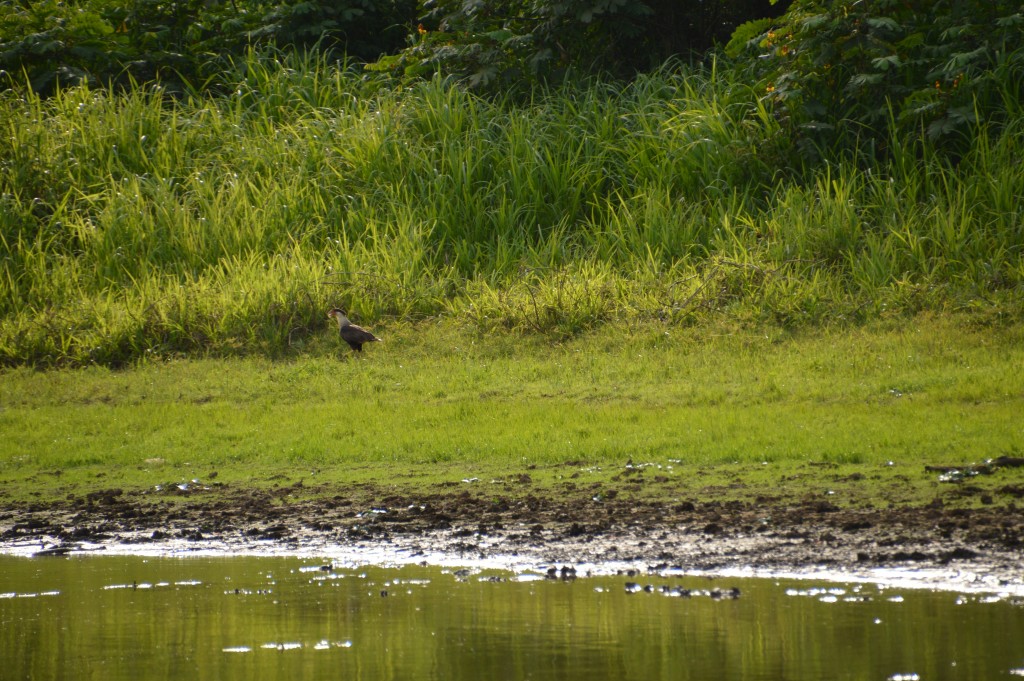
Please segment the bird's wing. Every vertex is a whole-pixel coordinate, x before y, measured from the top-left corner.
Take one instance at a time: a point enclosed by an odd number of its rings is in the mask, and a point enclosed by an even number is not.
[[[373,334],[359,326],[355,325],[347,325],[341,329],[341,334],[343,339],[350,342],[362,343],[380,340],[373,335]]]

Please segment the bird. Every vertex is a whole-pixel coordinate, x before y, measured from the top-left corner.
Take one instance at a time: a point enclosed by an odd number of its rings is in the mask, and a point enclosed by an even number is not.
[[[354,351],[361,352],[363,344],[369,342],[381,342],[381,339],[365,329],[357,325],[351,323],[344,310],[334,308],[328,312],[328,317],[332,318],[338,323],[340,336]]]

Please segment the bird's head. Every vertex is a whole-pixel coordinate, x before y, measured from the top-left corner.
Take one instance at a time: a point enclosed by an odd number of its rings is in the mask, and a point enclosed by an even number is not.
[[[351,323],[350,322],[346,315],[345,311],[338,308],[334,308],[328,312],[328,317],[334,319],[340,326],[338,327],[346,325]]]

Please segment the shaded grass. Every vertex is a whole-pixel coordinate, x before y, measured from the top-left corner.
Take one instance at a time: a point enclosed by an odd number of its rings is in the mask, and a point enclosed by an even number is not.
[[[1002,455],[1019,456],[1024,446],[1022,410],[1024,351],[1019,328],[994,332],[921,316],[913,321],[840,333],[754,333],[722,327],[666,333],[661,327],[639,326],[620,337],[596,332],[559,344],[485,337],[452,325],[400,326],[362,359],[337,360],[329,343],[295,361],[222,359],[149,362],[124,372],[100,368],[41,372],[9,369],[0,379],[0,475],[7,499],[25,501],[118,486],[138,489],[197,479],[258,487],[299,481],[332,489],[361,483],[417,490],[479,477],[484,485],[528,472],[534,485],[551,491],[570,480],[584,492],[594,483],[606,484],[630,462],[660,471],[665,483],[635,492],[642,497],[675,499],[706,494],[775,494],[783,481],[790,492],[822,494],[835,470],[881,475],[886,482],[860,484],[855,498],[873,503],[919,503],[935,495],[936,475],[923,472],[923,464],[962,465]],[[893,495],[894,475],[909,485],[902,498]],[[809,464],[830,466],[827,471],[807,473]],[[727,491],[739,479],[741,491]]]

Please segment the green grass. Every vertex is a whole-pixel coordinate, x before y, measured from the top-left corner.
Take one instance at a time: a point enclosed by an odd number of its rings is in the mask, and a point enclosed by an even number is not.
[[[300,356],[319,332],[324,310],[340,305],[371,322],[442,318],[483,330],[566,338],[608,325],[664,322],[670,327],[726,323],[789,328],[860,324],[886,315],[955,312],[1004,323],[1022,322],[1024,219],[1020,121],[975,130],[963,158],[953,159],[920,140],[894,138],[886,161],[864,155],[804,168],[754,91],[729,69],[670,66],[626,84],[591,82],[560,90],[538,91],[530,102],[482,98],[438,79],[398,89],[318,61],[293,56],[279,64],[254,57],[239,65],[238,86],[229,97],[206,95],[172,101],[161,91],[141,86],[125,94],[72,88],[49,100],[0,94],[0,363],[6,366],[124,365],[147,355]]]
[[[240,65],[233,94],[173,99],[146,85],[124,94],[75,88],[47,100],[0,93],[0,492],[8,502],[50,499],[115,485],[138,490],[194,478],[260,487],[297,481],[423,488],[475,478],[508,486],[527,470],[534,486],[586,494],[622,473],[627,462],[649,463],[669,481],[644,495],[744,495],[742,481],[761,491],[824,492],[850,471],[867,476],[859,497],[869,503],[918,503],[935,496],[938,483],[922,464],[962,464],[1023,451],[1024,172],[1020,118],[974,129],[956,158],[920,140],[893,137],[884,156],[867,150],[806,167],[756,93],[730,69],[670,66],[622,85],[591,81],[558,90],[538,90],[530,101],[480,97],[439,79],[400,88],[295,55],[280,63],[253,57]],[[339,305],[387,339],[360,359],[342,360],[324,311]]]
[[[856,498],[897,504],[926,502],[937,492],[937,477],[922,466],[978,463],[1001,455],[1020,456],[1024,446],[1024,349],[1020,327],[998,331],[923,317],[849,332],[753,332],[727,327],[667,331],[661,326],[641,325],[613,335],[607,329],[560,343],[487,336],[449,324],[396,325],[360,359],[336,358],[334,333],[324,329],[316,349],[295,360],[223,359],[152,361],[122,372],[99,367],[57,371],[9,370],[0,375],[0,484],[8,500],[46,499],[115,486],[136,490],[195,478],[258,487],[303,480],[307,486],[323,482],[330,490],[362,483],[419,491],[468,479],[507,481],[526,471],[540,489],[608,483],[629,462],[650,465],[669,481],[666,487],[636,493],[657,498],[745,495],[789,492],[814,493],[849,487],[843,475],[861,471],[879,479],[858,486]],[[899,475],[900,493],[891,491]]]

